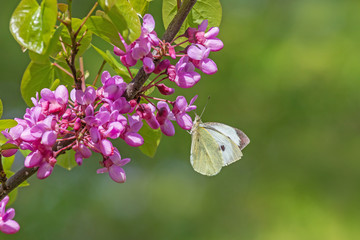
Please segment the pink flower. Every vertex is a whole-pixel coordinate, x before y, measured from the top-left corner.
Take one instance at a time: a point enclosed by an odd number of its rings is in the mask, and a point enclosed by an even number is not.
[[[110,100],[114,101],[122,96],[126,89],[127,84],[124,81],[121,76],[115,75],[116,76],[111,76],[109,72],[105,71],[104,71],[101,77],[101,80],[103,84],[102,91],[103,89],[103,97]]]
[[[143,66],[144,70],[146,73],[150,73],[154,71],[155,67],[155,65],[152,59],[153,58],[148,57],[144,57],[146,58],[143,58]]]
[[[174,67],[172,64],[168,69],[169,80],[175,82],[179,87],[184,88],[188,88],[192,87],[199,81],[201,77],[199,73],[195,72],[195,67],[193,63],[189,61],[189,57],[187,56],[183,56]]]
[[[63,114],[65,111],[69,96],[68,91],[64,85],[59,85],[55,91],[51,91],[50,89],[45,88],[41,90],[40,94],[43,100],[39,102],[43,105],[43,111],[47,111],[51,114]]]
[[[192,128],[193,122],[191,118],[187,113],[188,112],[196,109],[196,105],[192,105],[196,99],[197,95],[193,97],[188,106],[186,99],[182,96],[178,96],[176,100],[173,105],[172,113],[174,114],[176,121],[180,127],[186,130],[190,130]]]
[[[160,83],[162,84],[157,84],[156,86],[161,94],[166,95],[170,95],[174,93],[175,91],[175,89],[173,88],[168,87],[164,84]]]
[[[208,25],[208,20],[203,20],[203,21],[198,27],[198,29],[193,28],[189,28],[187,29],[186,34],[188,38],[190,43],[197,43],[202,45],[208,48],[212,51],[218,51],[222,49],[224,45],[223,46],[223,42],[219,39],[215,37],[219,34],[219,29],[218,27],[214,27],[210,28],[208,32],[206,34],[205,32]]]
[[[170,65],[170,60],[168,59],[164,59],[166,60],[162,60],[155,68],[153,72],[156,74],[158,74],[167,69]]]
[[[129,124],[126,129],[126,130],[121,136],[122,140],[123,138],[127,144],[131,146],[136,147],[140,146],[144,143],[144,139],[142,137],[139,133],[137,133],[141,128],[143,125],[142,121],[139,115],[135,113],[131,117],[129,114],[128,118]]]
[[[98,174],[108,172],[111,179],[116,182],[120,183],[124,183],[126,180],[126,176],[125,172],[122,167],[123,166],[127,164],[130,160],[129,158],[123,159],[122,160],[119,152],[115,147],[113,155],[110,156],[104,159],[105,160],[101,163],[104,168],[98,169],[97,172]]]
[[[173,136],[175,133],[175,129],[171,121],[169,120],[175,120],[175,118],[169,107],[167,103],[160,101],[159,101],[157,105],[158,110],[159,108],[156,118],[158,122],[159,122],[161,131],[167,136]]]
[[[211,50],[199,44],[195,44],[197,45],[192,45],[188,48],[187,53],[190,58],[192,63],[203,72],[207,74],[213,74],[217,72],[217,67],[214,61],[208,58],[210,51]]]
[[[149,126],[153,129],[158,129],[160,126],[157,120],[156,119],[154,112],[156,110],[154,106],[150,104],[140,104],[136,109],[137,114],[148,123]]]
[[[78,165],[82,165],[83,159],[91,157],[92,153],[90,149],[87,147],[81,142],[74,146],[73,149],[76,153],[75,154],[75,161],[76,161]]]
[[[20,227],[18,223],[16,221],[12,220],[14,218],[15,214],[15,210],[12,208],[9,209],[5,211],[6,204],[8,203],[10,197],[6,196],[1,200],[0,205],[0,231],[1,231],[6,234],[13,234],[19,231]]]
[[[81,90],[77,90],[73,89],[71,92],[71,97],[74,102],[76,102],[81,105],[87,105],[91,104],[95,101],[96,97],[96,92],[94,88],[90,86],[88,86],[84,92]],[[75,92],[75,97],[74,95]]]

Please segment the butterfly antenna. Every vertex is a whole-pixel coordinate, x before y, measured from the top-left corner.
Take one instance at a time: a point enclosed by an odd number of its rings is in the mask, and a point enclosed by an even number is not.
[[[200,118],[202,117],[203,113],[204,113],[207,106],[209,102],[210,98],[210,97],[209,95],[206,103],[201,113]]]

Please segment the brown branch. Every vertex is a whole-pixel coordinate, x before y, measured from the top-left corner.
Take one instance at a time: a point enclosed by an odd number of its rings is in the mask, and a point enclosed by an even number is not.
[[[37,172],[38,168],[39,167],[32,168],[28,168],[24,167],[19,170],[6,181],[4,185],[0,186],[0,200],[2,199],[23,182],[33,175],[33,174]],[[52,149],[54,152],[59,150],[63,148],[63,146],[66,146],[72,143],[76,139],[69,139],[71,140],[63,141],[56,143]],[[66,138],[70,136],[65,135],[64,138]]]
[[[164,40],[169,43],[176,35],[179,31],[182,25],[188,14],[196,2],[196,0],[185,0],[181,5],[181,7],[178,12],[175,16],[174,18],[168,26],[162,38]],[[124,98],[125,96],[127,100],[130,100],[134,98],[140,91],[142,87],[150,75],[150,74],[145,73],[145,72],[143,68],[141,68],[135,77],[128,85],[125,93],[124,94]],[[156,61],[155,64],[157,63]]]
[[[78,29],[75,33],[75,35],[74,33],[75,39],[79,33],[81,29],[84,25],[88,19],[94,11],[96,8],[98,4],[98,2],[96,2],[93,7],[89,12],[81,24]]]
[[[162,38],[164,41],[170,42],[176,35],[180,29],[181,26],[191,9],[196,2],[196,0],[185,0],[182,5],[178,12],[172,21],[169,25]],[[7,195],[13,190],[35,173],[37,172],[38,168],[29,168],[23,167],[7,180],[5,184],[5,189],[0,185],[0,200],[4,198]],[[146,74],[142,68],[138,73],[132,81],[128,86],[125,95],[128,100],[133,99],[138,93],[150,74]],[[75,82],[77,79],[76,75],[75,62],[76,51],[77,47],[72,50],[71,54],[68,64],[73,73]],[[64,147],[72,143],[75,139],[71,139],[67,141],[60,141],[56,143],[53,148],[53,152],[58,151]],[[69,32],[71,36],[75,36],[70,25]],[[72,38],[73,45],[77,41]],[[80,88],[76,89],[81,89],[81,79],[79,80]],[[70,7],[72,0],[69,0]],[[63,137],[66,138],[67,136]]]

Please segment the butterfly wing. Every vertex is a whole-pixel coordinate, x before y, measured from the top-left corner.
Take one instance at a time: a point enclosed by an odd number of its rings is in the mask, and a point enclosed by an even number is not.
[[[212,136],[206,128],[200,127],[195,126],[197,127],[191,131],[192,137],[191,152],[190,161],[195,171],[200,173],[204,175],[212,176],[217,174],[221,169],[223,165],[223,156],[216,140]]]
[[[240,130],[224,124],[213,122],[206,123],[202,123],[198,126],[205,128],[210,134],[214,138],[218,145],[218,147],[221,151],[223,159],[223,166],[226,166],[240,159],[243,155],[241,151],[250,141],[248,137]]]

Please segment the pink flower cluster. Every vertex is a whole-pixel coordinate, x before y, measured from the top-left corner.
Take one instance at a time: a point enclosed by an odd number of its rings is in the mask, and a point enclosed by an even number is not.
[[[71,149],[75,151],[75,161],[81,166],[84,158],[88,158],[92,155],[92,151],[100,153],[103,157],[101,164],[103,168],[99,169],[98,173],[108,172],[112,180],[120,183],[125,182],[126,176],[122,167],[131,159],[122,159],[119,151],[109,139],[121,138],[129,145],[135,147],[141,146],[144,142],[143,138],[138,132],[143,125],[143,119],[154,129],[160,128],[165,135],[170,136],[175,135],[175,130],[171,121],[176,121],[180,127],[187,130],[191,129],[193,119],[186,113],[196,108],[193,104],[195,98],[188,104],[184,97],[180,96],[173,102],[168,101],[173,107],[171,112],[167,102],[159,101],[156,107],[151,104],[139,104],[133,101],[128,102],[123,95],[126,89],[127,85],[120,76],[111,76],[106,70],[101,77],[103,86],[95,90],[92,86],[87,87],[85,91],[72,89],[70,97],[65,86],[61,85],[54,91],[45,88],[40,92],[41,98],[32,98],[34,107],[27,109],[23,119],[15,118],[19,125],[2,132],[9,142],[24,150],[32,151],[25,159],[24,165],[29,168],[38,167],[37,178],[42,179],[47,178],[51,173],[57,161],[56,157],[64,151]],[[67,145],[56,151],[52,148],[55,144],[64,141],[70,141]],[[3,150],[3,156],[8,157],[16,153],[17,149]]]
[[[120,38],[125,47],[125,51],[115,46],[114,52],[131,73],[129,67],[133,66],[141,59],[145,73],[153,73],[157,75],[144,87],[140,91],[133,100],[129,101],[123,96],[128,86],[121,76],[111,76],[108,71],[103,72],[101,78],[102,86],[96,89],[90,86],[83,90],[74,89],[69,93],[66,87],[60,84],[55,91],[45,88],[32,101],[35,106],[27,109],[22,119],[15,118],[19,125],[2,132],[9,142],[24,150],[30,150],[30,154],[25,158],[24,165],[29,168],[38,167],[37,175],[39,179],[47,178],[52,172],[59,155],[71,149],[75,151],[75,160],[78,165],[82,165],[84,159],[89,158],[94,151],[102,155],[101,167],[96,173],[107,173],[114,182],[122,183],[126,181],[126,176],[123,167],[131,160],[128,158],[122,159],[118,148],[113,145],[110,139],[122,138],[129,146],[138,147],[144,143],[143,137],[138,133],[145,121],[152,129],[160,129],[165,136],[173,136],[175,132],[174,121],[183,129],[190,130],[193,124],[192,117],[187,113],[197,108],[194,104],[197,96],[191,99],[189,104],[184,96],[177,96],[174,101],[152,97],[146,94],[149,89],[156,87],[162,95],[167,96],[174,93],[175,89],[165,85],[163,81],[167,79],[182,88],[189,88],[194,86],[201,78],[200,74],[194,70],[198,69],[206,74],[213,74],[218,71],[215,62],[209,58],[210,52],[222,50],[223,42],[216,37],[220,30],[216,27],[211,28],[206,32],[208,23],[205,19],[198,28],[188,28],[186,32],[180,36],[188,39],[180,44],[169,43],[159,39],[155,31],[155,22],[151,14],[145,14],[140,37],[128,46],[120,34]],[[14,233],[20,229],[15,221],[11,220],[14,216],[14,209],[4,212],[8,197],[0,202],[0,230],[6,233]],[[2,155],[6,157],[14,155],[18,149],[2,150]],[[175,49],[186,43],[190,43],[187,47],[177,52]],[[170,60],[163,57],[180,58],[176,63],[172,64]]]
[[[206,74],[213,74],[217,72],[217,67],[214,61],[209,58],[210,51],[218,51],[223,48],[223,44],[221,40],[215,37],[219,34],[219,27],[211,27],[208,32],[205,32],[208,24],[208,20],[204,20],[197,29],[193,28],[188,28],[186,32],[178,37],[185,37],[188,39],[180,44],[191,43],[185,49],[178,52],[174,49],[181,44],[173,45],[170,43],[166,43],[157,38],[157,34],[154,30],[155,26],[155,22],[153,18],[150,14],[146,14],[143,19],[143,23],[141,36],[128,46],[120,34],[119,35],[125,47],[125,51],[115,46],[114,53],[119,56],[122,63],[127,67],[134,66],[138,60],[143,60],[143,67],[145,72],[158,74],[164,71],[164,74],[167,74],[167,78],[181,88],[189,88],[194,86],[200,80],[201,76],[194,70],[197,68]],[[180,57],[179,61],[173,66],[168,59],[160,60],[165,56],[169,56],[174,59]],[[168,92],[164,89],[164,84],[159,88],[160,81],[156,85],[162,94],[167,95],[172,94],[173,91]],[[155,51],[151,52],[152,48]]]
[[[187,37],[187,41],[192,45],[177,53],[174,48],[180,46],[164,42],[157,38],[154,19],[150,14],[146,14],[143,19],[141,36],[128,46],[121,37],[127,51],[114,47],[114,53],[119,55],[122,63],[127,67],[135,65],[138,60],[142,60],[144,68],[147,73],[153,72],[158,75],[148,84],[142,88],[135,100],[127,101],[123,96],[128,84],[119,76],[112,76],[106,71],[102,73],[101,80],[103,86],[96,90],[90,86],[83,91],[72,89],[70,96],[65,86],[61,85],[54,91],[46,88],[41,90],[40,97],[32,98],[34,107],[27,109],[23,119],[15,118],[19,125],[2,132],[9,142],[24,150],[32,151],[25,159],[24,165],[29,168],[38,167],[37,178],[42,179],[47,178],[51,173],[57,161],[56,156],[71,148],[76,152],[75,159],[80,166],[85,158],[89,158],[93,151],[103,155],[102,168],[97,173],[109,172],[110,177],[117,182],[124,182],[126,178],[122,166],[130,161],[127,159],[121,159],[120,153],[109,139],[121,138],[130,146],[137,147],[145,143],[142,137],[138,132],[143,124],[143,119],[153,129],[160,129],[165,135],[170,136],[175,135],[175,129],[172,121],[176,121],[180,127],[186,130],[190,130],[192,126],[192,118],[186,113],[197,108],[193,104],[197,97],[194,97],[188,104],[184,96],[178,96],[174,102],[165,99],[155,98],[144,94],[149,88],[156,87],[162,95],[171,95],[176,90],[161,83],[167,78],[180,87],[187,88],[194,86],[200,79],[200,74],[194,71],[196,67],[206,74],[214,74],[217,70],[216,64],[208,57],[211,51],[218,51],[222,49],[223,45],[222,41],[216,38],[219,31],[217,27],[210,28],[206,33],[207,19],[197,28],[188,28],[186,32],[182,37]],[[53,151],[53,145],[63,141],[70,141],[67,145],[60,149]],[[160,60],[167,56],[174,58],[181,57],[175,65],[171,64],[169,59]],[[5,157],[15,154],[16,148],[2,151]],[[149,103],[139,103],[141,98]],[[156,105],[152,100],[158,100]]]
[[[115,46],[114,49],[114,53],[120,57],[120,59],[124,66],[129,67],[134,66],[138,60],[142,60],[145,72],[150,73],[155,69],[155,65],[153,61],[153,56],[151,52],[152,47],[155,47],[159,45],[159,40],[155,31],[154,32],[155,26],[155,22],[153,18],[150,14],[146,14],[143,19],[143,24],[141,30],[141,34],[139,38],[135,41],[129,45],[127,45],[122,36],[119,34],[121,40],[125,47],[125,52],[119,48]]]

